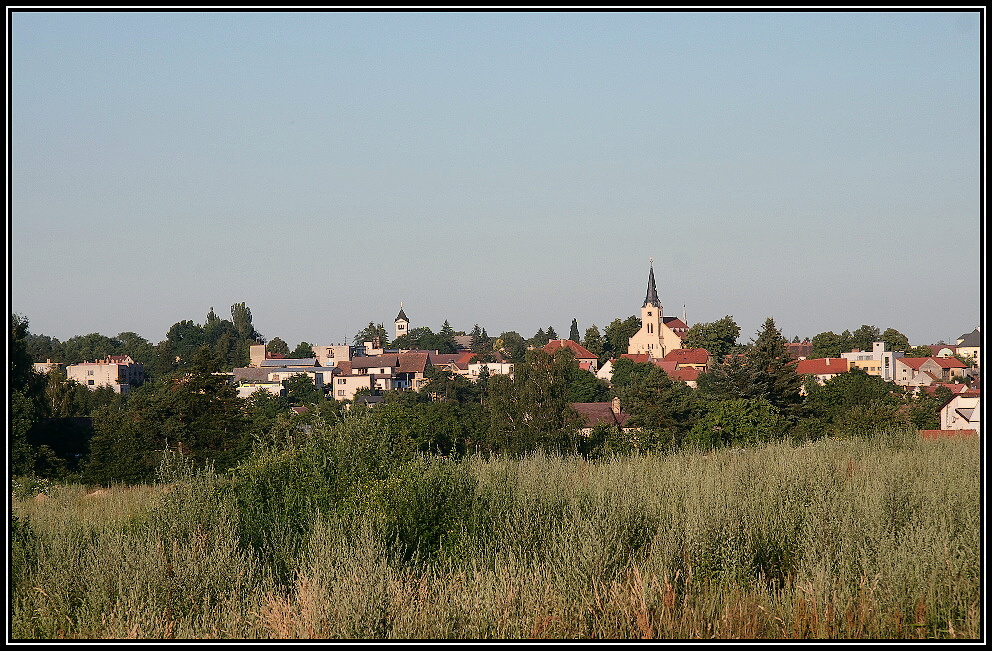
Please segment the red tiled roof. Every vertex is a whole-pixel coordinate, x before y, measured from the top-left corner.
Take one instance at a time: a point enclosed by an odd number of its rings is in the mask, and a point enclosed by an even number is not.
[[[801,375],[806,374],[823,375],[843,373],[848,371],[849,367],[849,361],[843,358],[819,358],[802,360],[797,362],[796,373]]]
[[[679,380],[685,382],[696,381],[701,373],[700,368],[684,367],[668,373],[673,380]]]
[[[592,353],[576,342],[568,339],[563,340],[552,340],[541,349],[548,354],[553,354],[563,347],[571,349],[577,359],[597,359],[597,356]]]
[[[914,370],[918,371],[925,362],[933,358],[927,357],[923,358],[913,357],[896,358],[896,362],[907,366]]]
[[[402,373],[424,373],[428,364],[428,358],[429,354],[426,352],[412,352],[408,353],[401,353],[397,355],[398,361],[398,366],[395,372]]]
[[[954,394],[962,394],[969,390],[968,386],[964,384],[940,382],[936,382],[924,388],[926,392],[933,394],[940,386],[948,389]]]
[[[636,363],[648,363],[651,358],[649,354],[645,353],[639,354],[632,354],[626,353],[621,355],[621,358],[625,358],[635,362]]]
[[[670,375],[675,372],[678,367],[678,362],[674,361],[652,360],[653,364],[659,367],[665,372]]]
[[[675,349],[671,351],[664,357],[664,361],[674,361],[680,364],[707,364],[710,355],[706,349],[698,348],[684,348],[682,349]]]
[[[582,417],[585,423],[585,427],[592,427],[603,424],[608,425],[617,425],[622,427],[630,416],[621,409],[619,414],[614,413],[612,402],[598,402],[596,403],[571,403],[571,405]]]
[[[941,430],[919,430],[924,439],[934,439],[958,436],[964,436],[964,437],[977,435],[977,431],[975,429],[945,430]]]
[[[932,359],[942,368],[948,369],[953,368],[967,368],[967,366],[959,360],[953,357],[946,357],[936,358],[932,357]]]

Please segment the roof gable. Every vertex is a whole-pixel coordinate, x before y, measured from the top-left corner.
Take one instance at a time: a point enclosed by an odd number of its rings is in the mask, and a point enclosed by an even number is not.
[[[574,354],[577,359],[586,360],[598,359],[598,357],[576,342],[568,338],[563,340],[552,340],[541,349],[548,354],[553,354],[563,347],[570,349]]]
[[[801,375],[805,374],[822,375],[828,375],[846,372],[849,370],[849,363],[847,359],[843,358],[816,358],[812,359],[801,360],[797,362],[796,373]]]

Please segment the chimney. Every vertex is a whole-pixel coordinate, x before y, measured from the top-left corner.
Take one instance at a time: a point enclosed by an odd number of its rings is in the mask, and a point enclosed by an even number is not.
[[[615,397],[612,401],[611,407],[614,414],[620,415],[621,410],[621,406],[619,397]]]
[[[830,358],[826,358],[825,361],[826,365],[829,366],[830,364]],[[857,352],[856,350],[855,352]]]

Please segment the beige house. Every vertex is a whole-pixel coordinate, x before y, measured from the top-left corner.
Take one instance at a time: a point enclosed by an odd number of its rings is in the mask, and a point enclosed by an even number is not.
[[[940,422],[942,430],[975,430],[980,436],[981,408],[980,390],[969,390],[954,396],[940,411]]]
[[[821,385],[840,374],[848,372],[850,364],[848,359],[840,358],[813,358],[798,361],[795,369],[797,374],[801,376],[806,375],[811,375],[816,379],[817,383]],[[806,393],[804,385],[800,390],[802,394]]]
[[[977,328],[970,333],[959,338],[956,353],[965,358],[969,358],[973,360],[976,368],[980,369],[980,361],[981,335],[980,328]]]
[[[629,339],[628,354],[647,354],[656,359],[663,359],[670,351],[682,348],[682,338],[687,330],[686,324],[676,317],[664,317],[663,308],[657,292],[652,260],[648,281],[646,297],[641,309],[641,329]]]
[[[894,381],[901,386],[914,387],[928,386],[936,382],[951,381],[963,375],[967,367],[954,357],[942,358],[915,358],[903,357],[895,360],[895,374]]]
[[[885,342],[873,342],[872,351],[861,351],[856,349],[846,353],[841,353],[841,358],[848,360],[851,366],[861,368],[870,375],[874,375],[888,381],[895,381],[895,360],[906,357],[903,351],[887,351]]]
[[[136,363],[129,355],[117,356],[112,355],[105,359],[92,362],[84,362],[66,367],[67,379],[74,380],[80,384],[92,389],[102,386],[111,386],[115,392],[124,394],[128,393],[131,387],[140,385],[144,380],[143,365]]]

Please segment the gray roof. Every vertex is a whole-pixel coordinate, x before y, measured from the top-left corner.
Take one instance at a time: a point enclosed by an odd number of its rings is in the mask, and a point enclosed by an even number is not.
[[[282,358],[284,359],[266,359],[261,362],[261,367],[303,367],[316,366],[317,362],[317,358],[310,358],[288,359]]]
[[[968,334],[963,336],[959,346],[970,347],[981,347],[981,334],[979,329],[976,329]]]

